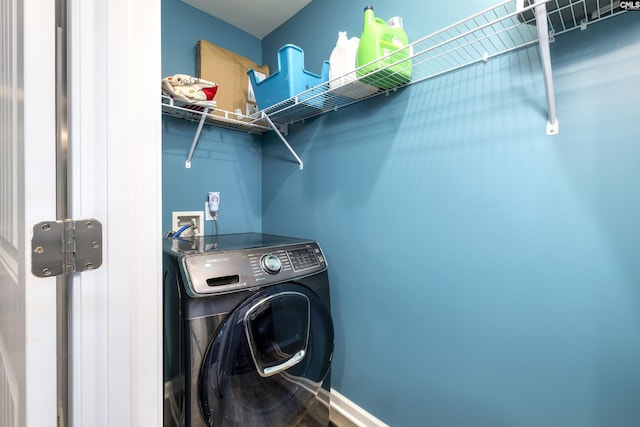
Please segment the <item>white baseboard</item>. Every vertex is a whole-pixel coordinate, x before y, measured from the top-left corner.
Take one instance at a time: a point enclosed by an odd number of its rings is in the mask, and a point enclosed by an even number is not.
[[[331,389],[331,402],[330,400],[331,410],[345,418],[359,427],[390,427],[349,400],[334,389]]]

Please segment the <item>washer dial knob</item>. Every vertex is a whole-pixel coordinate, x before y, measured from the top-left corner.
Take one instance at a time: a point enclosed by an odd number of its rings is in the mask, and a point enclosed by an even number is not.
[[[272,274],[276,274],[280,272],[282,267],[281,261],[279,257],[273,254],[265,254],[261,259],[261,266],[263,270],[267,273]]]

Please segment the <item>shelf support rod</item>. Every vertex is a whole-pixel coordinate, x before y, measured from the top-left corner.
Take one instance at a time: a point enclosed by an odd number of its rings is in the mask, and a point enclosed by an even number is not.
[[[198,127],[191,146],[185,165],[186,168],[191,168],[191,161],[201,133],[206,117],[209,111],[209,107],[205,107],[203,112],[199,121]]]
[[[284,137],[277,127],[272,121],[268,115],[263,112],[263,118],[267,121],[269,125],[295,158],[299,165],[299,170],[303,170],[304,165],[302,161]]]
[[[551,63],[549,43],[549,35],[547,17],[546,0],[537,0],[535,7],[536,25],[538,33],[541,60],[543,69],[547,102],[548,112],[547,135],[556,135],[559,130],[559,125],[556,112],[556,108]]]

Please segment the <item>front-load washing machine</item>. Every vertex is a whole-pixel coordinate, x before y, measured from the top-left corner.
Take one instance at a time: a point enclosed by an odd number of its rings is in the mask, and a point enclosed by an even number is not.
[[[166,240],[164,250],[164,427],[205,427],[238,426],[248,427],[327,426],[329,418],[330,369],[334,346],[334,333],[330,311],[329,286],[326,259],[317,241],[254,233],[245,233]]]

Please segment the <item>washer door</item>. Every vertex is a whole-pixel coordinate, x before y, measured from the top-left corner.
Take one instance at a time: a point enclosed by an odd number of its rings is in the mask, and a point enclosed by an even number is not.
[[[330,367],[334,343],[334,335],[331,317],[327,308],[312,291],[301,285],[283,284],[267,288],[251,296],[230,314],[218,330],[203,359],[199,385],[202,414],[209,426],[294,426],[303,418],[308,408],[312,407]]]

